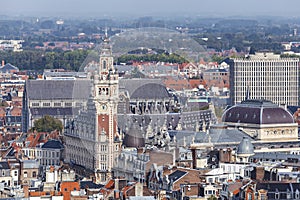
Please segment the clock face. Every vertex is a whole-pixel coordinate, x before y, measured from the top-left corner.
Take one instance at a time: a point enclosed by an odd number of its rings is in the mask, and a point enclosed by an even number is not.
[[[101,110],[107,110],[107,105],[105,104],[101,104]]]

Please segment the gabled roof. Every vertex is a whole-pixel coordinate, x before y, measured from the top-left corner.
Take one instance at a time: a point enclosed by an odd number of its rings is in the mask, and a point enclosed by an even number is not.
[[[19,71],[19,68],[18,68],[13,65],[9,63],[5,64],[5,65],[0,67],[0,72],[5,73],[7,73],[13,71]]]
[[[26,85],[27,97],[32,100],[36,100],[61,99],[88,99],[90,93],[91,85],[91,81],[89,80],[27,80]]]

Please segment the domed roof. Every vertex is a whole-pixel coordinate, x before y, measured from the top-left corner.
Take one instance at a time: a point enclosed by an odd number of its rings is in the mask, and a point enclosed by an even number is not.
[[[160,99],[169,98],[169,93],[164,85],[159,84],[155,83],[148,83],[146,84],[141,86],[136,89],[132,94],[130,98],[133,99]]]
[[[123,142],[123,145],[126,147],[132,147],[136,148],[145,147],[145,140],[141,131],[141,129],[138,124],[137,122],[134,122],[131,127],[125,135]]]
[[[249,139],[250,138],[244,137],[238,146],[237,151],[237,155],[254,155],[254,149],[253,145]]]
[[[222,119],[223,122],[237,123],[254,124],[276,124],[295,123],[292,115],[288,111],[269,101],[263,100],[246,100],[239,104],[235,105],[226,110],[223,114]]]

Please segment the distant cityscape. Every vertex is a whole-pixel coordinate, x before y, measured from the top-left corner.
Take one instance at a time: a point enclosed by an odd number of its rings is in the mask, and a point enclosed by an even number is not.
[[[300,85],[300,36],[298,32],[300,24],[296,19],[264,19],[192,18],[188,21],[183,19],[163,21],[154,17],[143,17],[126,21],[99,19],[87,20],[25,17],[21,19],[5,17],[0,22],[0,153],[0,199],[60,199],[71,200],[96,199],[145,200],[156,199],[167,200],[188,199],[253,200],[300,199],[300,147],[299,143],[300,107],[299,91]]]

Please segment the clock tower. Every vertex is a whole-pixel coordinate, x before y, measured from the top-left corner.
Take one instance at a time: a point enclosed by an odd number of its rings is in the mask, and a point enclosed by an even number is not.
[[[116,159],[119,154],[121,143],[117,130],[117,109],[119,96],[118,95],[118,74],[113,65],[113,59],[111,47],[109,40],[106,33],[102,46],[100,54],[100,58],[99,62],[98,69],[94,78],[94,88],[93,93],[96,110],[96,131],[95,162],[96,167],[95,174],[97,182],[106,182],[112,175],[112,168]]]

